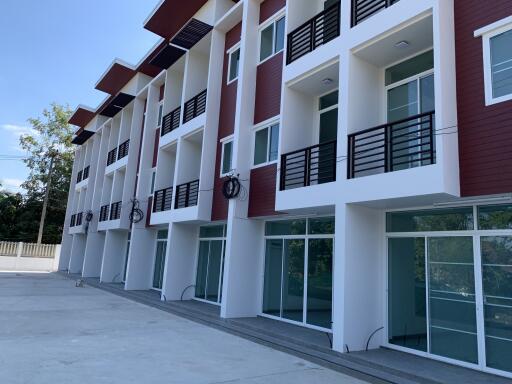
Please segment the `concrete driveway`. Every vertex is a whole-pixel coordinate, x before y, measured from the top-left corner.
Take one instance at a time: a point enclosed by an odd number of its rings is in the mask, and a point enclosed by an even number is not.
[[[75,288],[74,281],[52,274],[26,274],[0,273],[0,383],[12,384],[101,383],[166,383],[290,383],[355,384],[363,381],[332,371],[298,358],[240,338],[90,287]]]

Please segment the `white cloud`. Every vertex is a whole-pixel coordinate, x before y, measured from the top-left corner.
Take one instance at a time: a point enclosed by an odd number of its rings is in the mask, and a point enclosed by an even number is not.
[[[25,181],[24,180],[9,178],[3,178],[5,179],[0,179],[0,183],[2,186],[2,188],[4,188],[10,192],[15,192],[13,193],[22,192],[21,184]]]
[[[20,125],[10,124],[2,124],[4,125],[0,125],[0,128],[18,137],[25,134],[34,134],[37,132],[36,131],[29,127]]]

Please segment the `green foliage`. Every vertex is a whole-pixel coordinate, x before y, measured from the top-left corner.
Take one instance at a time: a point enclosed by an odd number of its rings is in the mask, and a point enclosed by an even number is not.
[[[0,191],[0,240],[7,240],[32,242],[36,241],[46,186],[49,180],[48,175],[51,157],[54,159],[49,200],[43,235],[43,243],[60,243],[66,211],[67,198],[72,170],[74,151],[71,143],[73,134],[72,127],[67,123],[72,113],[69,108],[53,103],[50,108],[44,110],[42,118],[32,118],[28,120],[32,128],[33,133],[24,135],[20,138],[20,147],[27,153],[27,157],[24,161],[29,170],[29,176],[22,186],[26,191],[26,195],[14,194]]]

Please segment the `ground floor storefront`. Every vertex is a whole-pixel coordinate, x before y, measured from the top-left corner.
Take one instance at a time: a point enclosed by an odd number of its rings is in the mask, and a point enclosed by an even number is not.
[[[158,290],[163,301],[193,300],[216,305],[222,318],[262,317],[318,331],[329,340],[333,349],[339,352],[353,352],[384,347],[512,378],[512,205],[482,205],[455,205],[451,207],[407,207],[396,210],[350,205],[337,206],[330,215],[281,216],[265,219],[244,220],[244,229],[232,227],[233,223],[175,224],[148,229],[134,229],[125,239],[126,248],[122,247],[123,273],[126,290]]]

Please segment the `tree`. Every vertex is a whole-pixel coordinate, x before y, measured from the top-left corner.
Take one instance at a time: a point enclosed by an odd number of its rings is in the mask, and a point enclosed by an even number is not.
[[[32,128],[33,133],[24,135],[20,138],[20,146],[28,155],[24,161],[29,170],[29,176],[22,186],[27,192],[24,202],[25,206],[30,209],[20,213],[19,221],[24,221],[29,228],[24,228],[31,242],[36,240],[39,221],[42,210],[43,200],[49,180],[48,174],[52,158],[53,158],[51,185],[49,192],[49,201],[43,236],[43,242],[52,243],[60,242],[65,216],[68,192],[72,170],[74,152],[71,144],[73,133],[72,129],[68,122],[72,112],[69,108],[53,103],[50,108],[44,110],[42,118],[32,118],[28,120]]]
[[[18,241],[17,228],[17,214],[23,202],[21,194],[15,194],[2,189],[1,184],[0,187],[0,240],[14,241]]]

